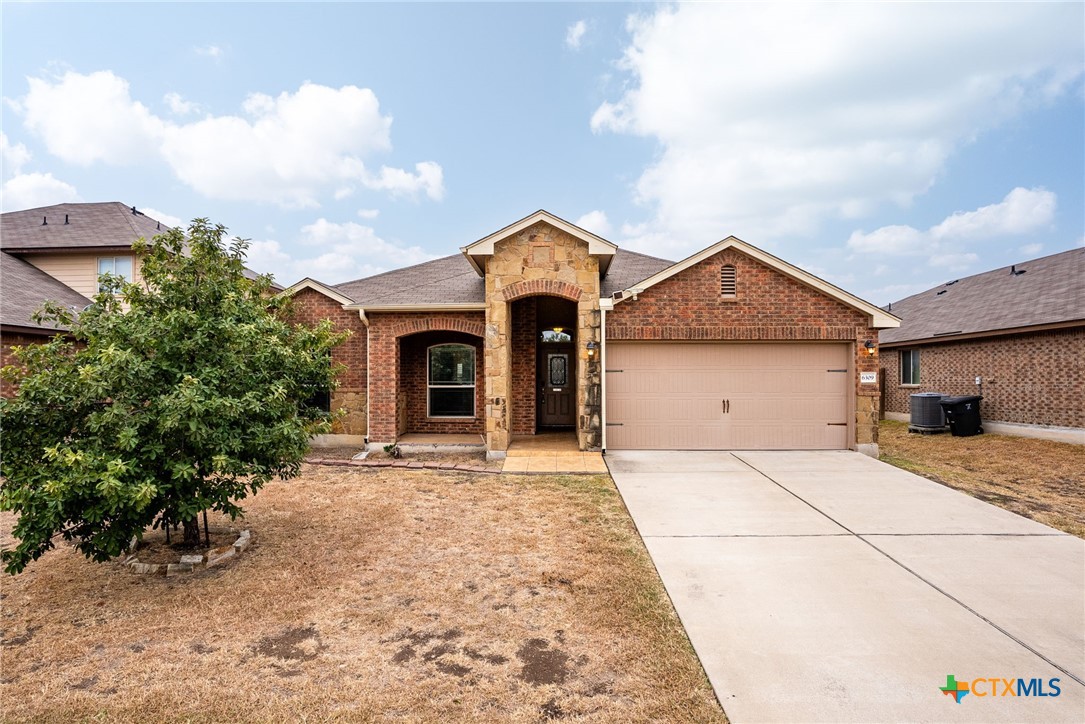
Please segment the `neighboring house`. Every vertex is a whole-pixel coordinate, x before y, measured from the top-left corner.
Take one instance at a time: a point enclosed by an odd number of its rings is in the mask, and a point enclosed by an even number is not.
[[[133,208],[117,202],[99,203],[70,203],[0,214],[0,362],[5,365],[15,362],[10,352],[13,346],[38,343],[64,330],[35,323],[31,317],[47,298],[80,309],[91,303],[91,298],[97,293],[99,275],[108,272],[135,281],[140,281],[140,260],[131,250],[133,242],[140,238],[150,239],[170,228]],[[8,396],[13,391],[5,385],[1,393]]]
[[[554,430],[574,431],[581,449],[857,449],[876,453],[879,387],[874,377],[878,331],[899,324],[893,315],[732,236],[676,264],[627,250],[541,210],[444,258],[335,286],[307,278],[290,287],[298,320],[312,322],[327,317],[354,334],[332,354],[346,368],[330,404],[347,412],[337,431],[365,437],[372,448],[392,443],[411,433],[480,434],[491,457],[503,457],[512,437]]]
[[[1085,247],[958,279],[894,303],[887,308],[902,319],[901,326],[881,333],[885,415],[892,419],[909,419],[911,393],[937,392],[949,395],[982,394],[981,413],[986,431],[1039,435],[1085,443],[1085,271]]]

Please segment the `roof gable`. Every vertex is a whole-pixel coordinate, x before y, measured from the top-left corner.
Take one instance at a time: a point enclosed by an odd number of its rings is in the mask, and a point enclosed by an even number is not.
[[[614,303],[616,304],[633,295],[643,291],[729,248],[733,248],[769,267],[850,307],[871,316],[871,326],[881,329],[896,327],[901,323],[898,318],[873,304],[857,297],[811,274],[733,236],[729,236],[679,262],[675,263],[632,286],[614,293]]]
[[[484,276],[485,258],[493,255],[495,244],[524,230],[535,224],[542,222],[557,228],[586,243],[590,254],[599,257],[600,275],[605,274],[611,260],[618,249],[617,245],[602,238],[544,210],[540,210],[471,244],[460,249],[480,276]]]
[[[1065,324],[1085,321],[1085,247],[1071,250],[999,268],[943,284],[889,305],[892,312],[902,319],[900,327],[879,335],[883,344],[932,339],[950,339],[962,335],[982,334],[1040,326]]]

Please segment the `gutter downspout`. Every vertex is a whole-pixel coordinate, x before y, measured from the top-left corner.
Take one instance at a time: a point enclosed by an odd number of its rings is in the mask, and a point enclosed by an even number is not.
[[[600,332],[600,354],[601,378],[601,450],[605,456],[607,446],[606,401],[606,314],[607,308],[600,302],[600,319],[601,323]]]
[[[366,341],[367,345],[366,354],[366,364],[367,368],[366,379],[366,433],[364,439],[367,450],[368,446],[370,433],[371,390],[370,381],[370,326],[368,318],[366,317],[364,308],[359,308],[359,315],[361,320],[366,328]]]

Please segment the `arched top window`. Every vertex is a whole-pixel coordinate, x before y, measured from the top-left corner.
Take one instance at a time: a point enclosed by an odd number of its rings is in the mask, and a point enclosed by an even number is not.
[[[720,276],[720,293],[722,297],[729,298],[733,298],[737,296],[737,272],[733,265],[728,264],[721,267]]]
[[[476,413],[475,406],[475,363],[476,351],[473,346],[461,344],[442,344],[428,347],[428,417],[474,417]]]

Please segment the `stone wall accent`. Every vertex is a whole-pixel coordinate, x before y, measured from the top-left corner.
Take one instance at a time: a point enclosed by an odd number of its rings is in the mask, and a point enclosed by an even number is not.
[[[869,316],[813,289],[733,248],[728,248],[640,293],[636,301],[629,298],[617,304],[607,315],[607,340],[837,341],[853,343],[855,407],[855,436],[850,446],[876,444],[880,385],[860,385],[860,373],[878,371],[878,359],[867,354],[863,347],[866,340],[877,341],[878,331],[870,326]],[[733,297],[721,296],[720,275],[723,265],[735,266],[738,293]]]
[[[536,380],[537,358],[537,297],[525,297],[511,304],[512,322],[512,345],[511,376],[512,380],[511,433],[515,435],[532,435],[536,433],[537,415],[537,384]]]
[[[484,371],[482,365],[484,355],[482,337],[456,332],[426,332],[402,337],[400,344],[400,393],[402,420],[401,433],[455,434],[484,433],[485,386]],[[428,416],[428,348],[434,344],[454,343],[474,346],[476,350],[476,388],[475,417],[471,419],[432,418]]]
[[[577,432],[581,450],[598,449],[601,441],[600,408],[600,376],[596,359],[589,361],[586,345],[590,342],[600,343],[599,316],[599,261],[590,255],[586,243],[544,222],[540,222],[496,243],[486,269],[486,297],[487,301],[485,339],[487,380],[486,399],[487,412],[486,419],[487,448],[490,453],[502,454],[508,447],[513,419],[521,419],[510,409],[517,403],[512,390],[512,359],[513,341],[511,302],[534,294],[560,296],[577,302]]]
[[[311,289],[303,289],[293,295],[292,322],[313,325],[325,319],[331,320],[338,331],[350,331],[350,337],[332,351],[332,363],[346,366],[338,378],[338,387],[331,393],[331,410],[343,409],[346,414],[334,424],[333,432],[339,434],[365,435],[367,431],[367,331],[357,311],[343,309],[342,304]]]
[[[983,378],[981,414],[984,419],[999,422],[1078,428],[1085,428],[1085,404],[1082,392],[1085,388],[1085,326],[1071,329],[915,345],[903,344],[882,348],[879,361],[885,384],[885,411],[910,414],[910,394],[935,391],[946,395],[980,394],[975,382],[976,375]],[[901,349],[920,349],[920,385],[906,386],[900,383],[899,354]]]
[[[370,442],[384,444],[395,442],[408,425],[409,389],[401,380],[400,365],[401,340],[414,334],[439,331],[454,332],[480,337],[485,333],[484,313],[480,311],[447,312],[369,313],[369,362],[373,384],[369,398],[370,431],[368,435]],[[488,361],[483,354],[476,359],[476,373],[484,374]]]
[[[247,529],[241,531],[232,545],[209,550],[206,554],[181,555],[177,563],[160,564],[144,563],[139,560],[138,552],[130,555],[124,560],[124,565],[134,572],[143,575],[164,575],[168,577],[196,572],[204,567],[211,568],[222,565],[248,549],[252,542],[251,531]],[[135,540],[132,549],[136,545]]]

